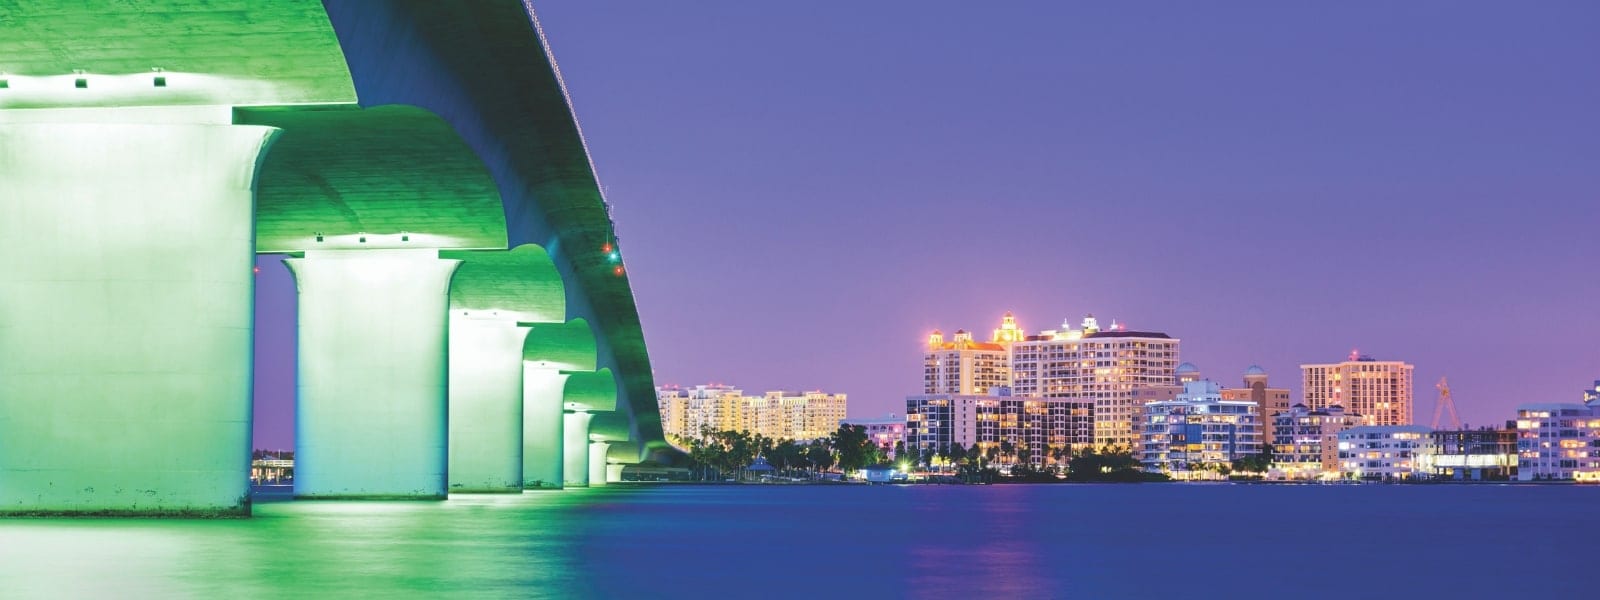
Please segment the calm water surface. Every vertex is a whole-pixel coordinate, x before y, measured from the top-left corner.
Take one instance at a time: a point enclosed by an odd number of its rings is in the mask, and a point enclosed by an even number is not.
[[[1595,549],[1600,546],[1600,488],[1544,486],[1440,486],[1038,485],[969,487],[747,486],[616,487],[503,496],[457,496],[446,502],[289,502],[258,505],[254,519],[209,521],[107,520],[0,520],[0,597],[196,597],[209,598],[467,595],[502,597],[715,598],[831,598],[880,597],[981,598],[1131,597],[1354,598],[1401,596],[1479,598],[1595,597]]]

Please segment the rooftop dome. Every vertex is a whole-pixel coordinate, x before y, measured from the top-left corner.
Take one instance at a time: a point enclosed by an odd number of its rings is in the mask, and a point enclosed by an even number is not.
[[[1177,367],[1175,372],[1178,374],[1199,373],[1199,370],[1197,366],[1190,362],[1184,362]]]
[[[1263,368],[1258,365],[1251,365],[1246,369],[1245,374],[1246,376],[1257,375],[1267,375],[1267,372]]]

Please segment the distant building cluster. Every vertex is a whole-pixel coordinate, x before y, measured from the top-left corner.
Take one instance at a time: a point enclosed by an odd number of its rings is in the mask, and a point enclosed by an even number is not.
[[[1434,429],[1415,423],[1414,366],[1402,361],[1374,359],[1356,352],[1339,362],[1301,364],[1303,399],[1292,403],[1290,389],[1270,387],[1267,372],[1254,365],[1245,370],[1242,387],[1227,387],[1203,377],[1196,365],[1180,361],[1180,340],[1163,332],[1131,330],[1115,321],[1103,329],[1092,314],[1079,323],[1028,335],[1009,311],[986,341],[960,329],[948,338],[937,329],[926,339],[923,393],[906,397],[905,446],[921,456],[954,447],[1004,448],[993,463],[1004,470],[1023,463],[1036,467],[1060,466],[1072,453],[1087,450],[1128,452],[1148,470],[1180,479],[1226,478],[1241,459],[1253,459],[1263,475],[1271,479],[1600,481],[1600,379],[1584,391],[1582,404],[1524,404],[1504,427]]]
[[[699,439],[707,432],[736,431],[758,434],[769,438],[808,441],[825,437],[835,432],[846,416],[847,395],[813,391],[801,392],[769,391],[759,396],[745,395],[742,390],[730,386],[711,384],[684,388],[665,386],[657,389],[659,410],[665,435],[670,442],[684,447],[690,440]]]

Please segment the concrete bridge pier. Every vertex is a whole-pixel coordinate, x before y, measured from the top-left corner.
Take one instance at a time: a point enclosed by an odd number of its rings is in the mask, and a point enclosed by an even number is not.
[[[585,410],[577,410],[564,413],[563,436],[564,441],[563,460],[563,487],[589,487],[590,461],[589,425],[592,419],[592,414]]]
[[[252,410],[253,188],[259,158],[277,131],[269,127],[228,125],[225,111],[202,108],[167,111],[165,124],[126,123],[138,118],[118,109],[94,108],[0,112],[0,320],[0,515],[247,515]]]
[[[484,493],[515,493],[523,490],[523,423],[524,415],[523,346],[529,329],[514,322],[471,311],[453,310],[450,318],[449,347],[450,382],[449,391],[449,492]]]
[[[563,486],[564,458],[564,427],[563,392],[568,375],[537,361],[524,361],[522,437],[523,449],[522,474],[524,489],[558,489]]]
[[[589,449],[588,482],[590,487],[603,487],[608,483],[607,466],[607,456],[610,446],[609,442],[601,440],[594,440],[589,443]]]
[[[392,498],[443,499],[447,492],[447,327],[448,291],[453,273],[461,261],[439,258],[437,249],[386,249],[382,250],[314,250],[284,261],[294,274],[299,294],[299,334],[295,496],[305,498]]]

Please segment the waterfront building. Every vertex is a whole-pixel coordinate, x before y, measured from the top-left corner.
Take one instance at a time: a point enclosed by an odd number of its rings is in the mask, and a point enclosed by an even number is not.
[[[998,457],[996,466],[1005,469],[1021,461],[1040,467],[1057,462],[1055,455],[1059,450],[1076,450],[1088,447],[1092,440],[1092,406],[1091,402],[1062,398],[1030,398],[1011,395],[1005,388],[996,388],[983,396],[944,394],[910,396],[906,401],[905,437],[907,452],[941,451],[953,445],[969,448],[976,445],[983,449],[1011,447],[1011,453],[1002,452]]]
[[[1199,381],[1205,378],[1197,366],[1190,362],[1183,362],[1175,369],[1174,374],[1177,380],[1179,386],[1190,382]]]
[[[1273,459],[1271,474],[1272,478],[1301,479],[1336,478],[1340,470],[1338,435],[1345,430],[1365,423],[1360,415],[1346,412],[1342,406],[1335,405],[1324,409],[1313,410],[1297,402],[1286,411],[1273,415],[1272,441]]]
[[[1413,365],[1400,361],[1380,361],[1353,352],[1348,360],[1338,363],[1302,365],[1304,403],[1311,409],[1323,409],[1335,405],[1343,405],[1349,412],[1363,415],[1368,425],[1409,425],[1413,423]]]
[[[1600,378],[1594,381],[1592,386],[1584,391],[1583,398],[1583,402],[1586,404],[1594,404],[1598,401],[1600,401]]]
[[[1093,403],[1093,446],[1112,447],[1138,452],[1139,436],[1135,424],[1146,399],[1140,393],[1150,388],[1167,388],[1154,396],[1175,395],[1180,340],[1159,332],[1127,330],[1126,325],[1113,323],[1110,329],[1102,330],[1093,316],[1088,315],[1077,330],[1064,323],[1060,330],[1051,330],[1028,336],[1009,345],[1012,386],[1017,396],[1074,399]]]
[[[1414,425],[1393,425],[1381,426],[1365,425],[1348,429],[1338,434],[1339,454],[1341,476],[1348,479],[1394,481],[1425,478],[1430,474],[1431,448],[1431,428]]]
[[[1009,312],[1004,316],[1002,329],[998,329],[990,342],[975,341],[970,331],[958,330],[948,342],[941,331],[936,330],[929,336],[924,355],[924,394],[983,395],[991,388],[1011,385],[1008,361],[1007,342],[1001,339],[1005,324],[1015,329],[1015,319]]]
[[[1518,479],[1523,481],[1544,480],[1600,482],[1600,405],[1588,404],[1551,403],[1521,405],[1517,411]]]
[[[1516,478],[1519,459],[1515,422],[1508,422],[1506,428],[1488,428],[1432,431],[1431,436],[1432,474],[1435,478],[1458,480],[1508,480]]]
[[[890,414],[884,417],[872,418],[846,419],[840,424],[862,427],[871,441],[879,448],[886,451],[892,456],[897,445],[904,445],[906,420],[902,415]]]
[[[1237,459],[1258,454],[1262,444],[1258,405],[1251,400],[1223,400],[1220,384],[1207,380],[1185,382],[1183,392],[1173,400],[1153,402],[1143,406],[1141,455],[1146,471],[1166,473],[1177,479],[1216,479],[1224,477],[1220,470]]]
[[[776,439],[812,440],[828,436],[836,431],[846,412],[847,396],[819,391],[797,392],[769,391],[760,396],[746,396],[739,388],[716,384],[688,388],[664,387],[657,389],[659,409],[663,417],[663,430],[668,439],[681,447],[693,439],[700,439],[704,432],[740,431]]]
[[[1250,401],[1255,402],[1259,408],[1263,429],[1262,437],[1264,444],[1271,444],[1275,438],[1275,415],[1289,411],[1291,394],[1290,389],[1268,387],[1268,373],[1258,365],[1250,365],[1243,374],[1243,388],[1226,388],[1222,390],[1223,400]]]

